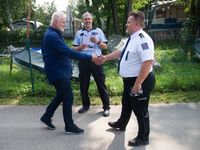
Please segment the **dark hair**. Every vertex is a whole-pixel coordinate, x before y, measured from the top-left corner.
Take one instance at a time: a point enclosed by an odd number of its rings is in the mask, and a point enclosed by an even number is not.
[[[140,25],[143,29],[144,28],[145,16],[143,12],[139,11],[131,11],[129,14],[129,16],[133,16],[134,17],[134,21],[137,21]]]

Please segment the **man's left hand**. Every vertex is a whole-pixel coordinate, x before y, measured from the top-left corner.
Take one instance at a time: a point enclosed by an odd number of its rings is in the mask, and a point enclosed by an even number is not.
[[[90,41],[94,43],[98,43],[99,41],[96,37],[92,37],[91,36]]]

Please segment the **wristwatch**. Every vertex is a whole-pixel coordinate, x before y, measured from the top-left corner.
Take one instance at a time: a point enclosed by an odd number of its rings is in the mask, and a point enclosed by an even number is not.
[[[98,44],[98,45],[102,42],[100,41],[96,43]]]

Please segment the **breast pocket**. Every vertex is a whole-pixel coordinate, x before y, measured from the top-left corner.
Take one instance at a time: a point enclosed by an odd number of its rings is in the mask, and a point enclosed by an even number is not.
[[[131,51],[127,51],[125,58],[126,62],[127,61],[133,57],[134,57],[135,53],[136,52]]]

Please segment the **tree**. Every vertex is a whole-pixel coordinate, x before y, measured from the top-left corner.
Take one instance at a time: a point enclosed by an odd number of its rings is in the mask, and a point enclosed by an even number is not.
[[[106,34],[107,37],[112,34],[114,33],[120,35],[126,35],[125,30],[125,25],[127,21],[128,15],[131,10],[144,10],[146,5],[148,5],[151,0],[79,0],[75,9],[74,10],[75,14],[77,18],[81,18],[82,14],[87,11],[91,12],[95,17],[94,23],[98,25],[97,26],[103,29],[103,30]]]
[[[28,12],[28,2],[30,1],[24,0],[17,0],[19,1],[13,0],[0,0],[0,29],[8,27],[12,30],[12,21],[15,20],[13,21],[17,20],[21,20],[23,18],[27,18]]]
[[[110,0],[111,5],[112,9],[113,21],[115,30],[115,34],[120,35],[120,31],[119,22],[117,10],[116,0]]]
[[[50,25],[51,15],[52,17],[53,11],[54,13],[57,9],[56,10],[55,0],[54,1],[50,2],[52,3],[46,2],[42,5],[35,6],[35,4],[33,4],[32,11],[32,19],[34,19],[44,24],[44,25],[48,25],[46,26]]]
[[[124,14],[123,27],[123,31],[122,32],[124,36],[126,34],[125,30],[126,32],[126,27],[125,27],[130,10],[131,12],[132,10],[132,0],[127,0],[125,4],[125,7],[124,12],[125,10]]]
[[[178,0],[178,3],[183,3],[186,7],[185,11],[189,14],[189,19],[193,22],[195,23],[190,23],[193,25],[190,28],[192,29],[192,33],[195,34],[200,26],[200,1],[198,0]]]

